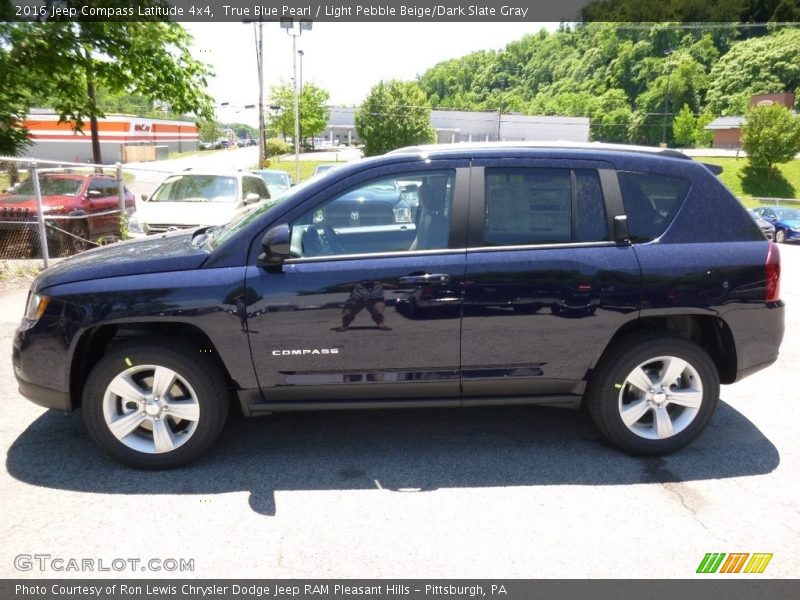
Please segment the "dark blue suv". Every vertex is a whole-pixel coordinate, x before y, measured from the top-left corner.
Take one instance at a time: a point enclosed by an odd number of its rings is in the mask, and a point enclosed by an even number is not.
[[[43,272],[32,285],[24,318],[14,341],[13,362],[21,393],[40,405],[64,411],[82,410],[89,433],[104,450],[124,463],[148,469],[185,465],[205,452],[219,435],[233,400],[247,417],[291,410],[526,404],[577,407],[584,403],[607,440],[633,454],[657,455],[679,449],[701,434],[718,404],[720,382],[728,385],[776,361],[783,334],[785,310],[779,296],[780,256],[741,205],[705,165],[671,151],[594,144],[552,147],[490,144],[410,148],[345,166],[293,188],[280,201],[260,205],[226,226],[171,233],[85,252]],[[396,189],[410,209],[384,219],[372,190],[378,185]],[[336,202],[346,196],[347,212]]]

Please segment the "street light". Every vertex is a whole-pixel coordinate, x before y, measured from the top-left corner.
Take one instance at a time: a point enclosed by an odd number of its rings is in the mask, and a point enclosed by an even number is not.
[[[304,50],[298,50],[297,53],[300,58],[299,63],[299,90],[302,94],[303,84],[303,64]]]
[[[664,54],[669,57],[667,67],[667,77],[666,86],[664,94],[663,124],[662,127],[662,139],[661,146],[666,148],[667,120],[667,116],[669,93],[669,85],[672,67],[672,56],[674,53],[674,49],[668,49]]]
[[[303,89],[303,64],[304,50],[298,50],[297,53],[299,57],[299,90],[298,95],[301,96]],[[302,128],[300,128],[300,138],[303,138],[302,132]]]
[[[293,59],[293,77],[294,99],[294,135],[295,165],[295,181],[299,183],[300,179],[299,146],[299,98],[297,68],[297,38],[302,35],[303,31],[310,31],[312,27],[312,22],[307,19],[301,19],[298,24],[300,28],[295,28],[295,21],[291,18],[280,18],[280,25],[293,40],[293,47],[292,51]]]

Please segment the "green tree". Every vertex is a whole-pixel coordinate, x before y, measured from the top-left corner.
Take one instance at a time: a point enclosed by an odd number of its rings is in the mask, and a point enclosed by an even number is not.
[[[205,120],[200,123],[199,134],[201,142],[213,143],[222,136],[222,130],[220,124],[214,120]]]
[[[315,136],[326,129],[330,116],[330,111],[328,107],[329,93],[325,90],[312,83],[304,83],[298,99],[300,117],[299,122],[301,139]],[[291,84],[282,83],[271,88],[269,103],[274,112],[268,119],[267,129],[270,133],[276,135],[280,134],[284,139],[294,134],[294,93]]]
[[[372,88],[369,95],[356,111],[355,122],[359,137],[364,141],[364,155],[369,156],[378,155],[403,146],[430,143],[435,140],[435,133],[430,120],[431,106],[422,89],[417,83],[393,80],[386,82],[380,82]]]
[[[15,156],[22,153],[29,143],[27,132],[24,127],[24,121],[30,105],[30,71],[21,68],[12,55],[10,46],[13,29],[13,24],[0,21],[0,155]]]
[[[242,123],[230,123],[228,124],[222,124],[221,127],[224,128],[231,129],[237,138],[258,139],[258,129],[249,125]]]
[[[207,66],[193,58],[189,49],[192,38],[179,24],[170,22],[125,22],[109,21],[87,22],[48,21],[43,23],[14,23],[7,26],[12,65],[24,70],[33,95],[42,98],[60,114],[60,120],[74,122],[76,130],[82,131],[87,118],[90,124],[94,162],[102,162],[96,120],[105,115],[98,101],[98,89],[108,90],[111,94],[128,93],[139,95],[168,104],[171,112],[176,114],[193,113],[205,119],[213,118],[212,100],[205,91],[209,71]],[[147,5],[161,4],[158,0],[148,0]],[[107,4],[129,4],[121,0]]]
[[[747,112],[746,119],[742,127],[742,147],[747,152],[751,166],[772,171],[775,164],[785,163],[792,159],[800,150],[800,116],[794,115],[786,108],[780,105],[775,104],[767,106],[759,106],[753,107]]]
[[[715,114],[726,115],[742,115],[745,111],[751,96],[755,94],[788,91],[792,91],[800,87],[800,29],[785,29],[768,36],[750,39],[734,44],[728,53],[721,57],[710,71],[708,93],[707,98],[709,107]]]
[[[673,135],[676,144],[681,147],[693,147],[695,143],[697,120],[688,104],[684,104],[676,116],[673,122]]]

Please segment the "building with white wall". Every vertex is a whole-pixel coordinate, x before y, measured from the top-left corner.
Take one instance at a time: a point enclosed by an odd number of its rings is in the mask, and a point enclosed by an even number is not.
[[[447,143],[489,141],[555,141],[588,142],[590,120],[584,117],[536,116],[490,112],[481,112],[434,110],[431,114],[431,123],[437,134],[437,143]],[[329,142],[342,144],[359,142],[354,120],[356,108],[340,107],[333,107],[324,137]]]

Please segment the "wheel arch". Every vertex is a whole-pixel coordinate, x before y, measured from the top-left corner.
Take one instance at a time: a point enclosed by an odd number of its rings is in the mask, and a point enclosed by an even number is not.
[[[628,322],[617,331],[599,355],[592,366],[592,371],[602,359],[620,339],[637,332],[667,332],[695,343],[705,350],[716,367],[721,383],[726,384],[732,383],[736,380],[737,370],[737,356],[735,342],[730,328],[724,320],[718,316],[693,314],[695,315],[673,315],[644,317]]]
[[[89,374],[105,353],[121,342],[140,337],[144,339],[155,337],[162,339],[167,338],[189,344],[217,364],[224,376],[229,390],[235,390],[235,385],[226,366],[216,350],[211,338],[200,328],[192,324],[181,322],[159,322],[157,323],[103,324],[88,329],[82,333],[75,346],[70,364],[69,379],[69,390],[73,410],[81,406],[84,385]]]

